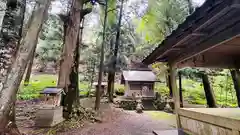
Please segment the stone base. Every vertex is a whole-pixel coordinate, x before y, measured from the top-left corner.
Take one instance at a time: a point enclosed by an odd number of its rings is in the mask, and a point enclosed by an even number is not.
[[[35,125],[37,127],[52,127],[60,123],[64,120],[62,116],[63,111],[63,107],[59,106],[57,107],[44,107],[39,109],[36,114]]]

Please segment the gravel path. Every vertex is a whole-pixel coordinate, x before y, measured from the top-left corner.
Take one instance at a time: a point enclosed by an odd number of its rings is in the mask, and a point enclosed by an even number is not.
[[[153,135],[152,131],[155,130],[162,130],[173,129],[173,127],[172,127],[160,120],[153,120],[150,116],[145,113],[141,114],[138,114],[132,111],[125,111],[117,112],[117,111],[112,114],[116,113],[120,113],[119,114],[115,114],[117,118],[113,119],[111,118],[108,120],[98,124],[94,124],[84,127],[82,130],[78,129],[74,130],[76,131],[71,131],[71,133],[62,133],[61,135],[71,134],[72,135]],[[110,118],[113,115],[109,115]]]
[[[64,131],[60,133],[58,132],[57,131],[56,135],[153,135],[152,131],[155,130],[162,130],[173,129],[173,127],[169,125],[169,120],[160,119],[154,118],[147,112],[140,114],[138,114],[134,111],[127,111],[117,108],[115,108],[111,105],[107,104],[105,105],[101,105],[101,107],[99,117],[102,121],[102,123],[86,123],[85,122],[84,127],[77,127],[73,129],[67,129],[64,133]],[[36,130],[32,127],[34,124],[34,119],[30,118],[34,116],[34,112],[36,105],[33,103],[22,102],[17,105],[18,106],[17,111],[17,121],[19,129],[24,133],[28,135],[33,135],[32,132]],[[43,134],[39,133],[38,135],[45,135]]]

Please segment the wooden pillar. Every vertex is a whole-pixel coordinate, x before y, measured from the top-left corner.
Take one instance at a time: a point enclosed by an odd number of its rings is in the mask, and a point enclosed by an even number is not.
[[[216,102],[216,101],[213,90],[210,83],[208,76],[204,73],[201,73],[202,80],[204,88],[206,98],[208,107],[211,108],[215,108],[217,107]]]
[[[182,79],[181,72],[178,72],[179,82],[179,89],[180,103],[180,107],[183,107],[183,101],[182,88]]]
[[[173,97],[172,86],[170,84],[171,77],[170,76],[170,71],[168,69],[167,73],[166,78],[167,87],[169,88],[169,96],[172,97]]]
[[[239,69],[233,69],[235,70],[230,70],[230,71],[232,78],[234,86],[236,93],[237,100],[238,104],[238,107],[240,107],[240,74]]]
[[[179,114],[178,114],[180,107],[180,98],[179,93],[176,82],[176,67],[175,69],[174,65],[170,65],[169,67],[170,77],[170,84],[172,89],[174,102],[174,111],[176,116],[177,122],[177,128],[181,128],[180,123]]]

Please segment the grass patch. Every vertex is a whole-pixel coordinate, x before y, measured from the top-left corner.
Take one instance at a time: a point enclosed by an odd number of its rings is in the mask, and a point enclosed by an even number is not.
[[[149,115],[152,119],[156,120],[160,120],[164,122],[165,124],[165,122],[169,124],[169,125],[176,126],[176,118],[174,114],[167,113],[162,111],[145,111],[145,113]]]
[[[144,111],[148,114],[154,119],[166,120],[170,119],[175,120],[175,115],[168,113],[160,111]]]
[[[32,75],[28,86],[24,86],[23,83],[23,81],[20,87],[18,95],[18,99],[24,100],[28,100],[36,98],[39,98],[41,96],[40,93],[45,87],[53,87],[57,86],[57,80],[58,76],[57,75],[43,74],[41,75]],[[88,84],[87,82],[80,82],[79,84],[80,94],[87,94]]]

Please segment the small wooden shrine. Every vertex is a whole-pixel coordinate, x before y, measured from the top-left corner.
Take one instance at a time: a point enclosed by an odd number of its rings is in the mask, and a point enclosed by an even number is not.
[[[44,95],[44,101],[40,108],[39,109],[36,114],[35,126],[40,127],[51,127],[56,125],[57,124],[58,124],[64,120],[62,116],[63,111],[63,107],[61,106],[60,105],[62,94],[64,92],[62,88],[51,87],[47,87],[40,93]]]
[[[180,24],[176,30],[169,36],[149,55],[142,62],[147,65],[157,62],[164,62],[168,63],[170,72],[170,84],[173,90],[174,103],[175,112],[177,120],[177,127],[190,134],[199,135],[240,135],[240,108],[181,108],[180,106],[181,90],[177,89],[176,80],[176,68],[188,67],[221,68],[236,69],[240,69],[240,15],[240,0],[207,0],[201,7],[197,8],[195,12],[186,19],[184,23]],[[236,94],[239,104],[240,98],[240,91],[236,88]]]
[[[142,96],[142,98],[154,98],[154,84],[156,81],[156,76],[152,71],[148,71],[140,70],[142,71],[132,70],[124,70],[126,71],[122,71],[121,84],[124,84],[125,88],[125,96],[128,97],[133,97],[133,95],[138,95],[138,94]]]

